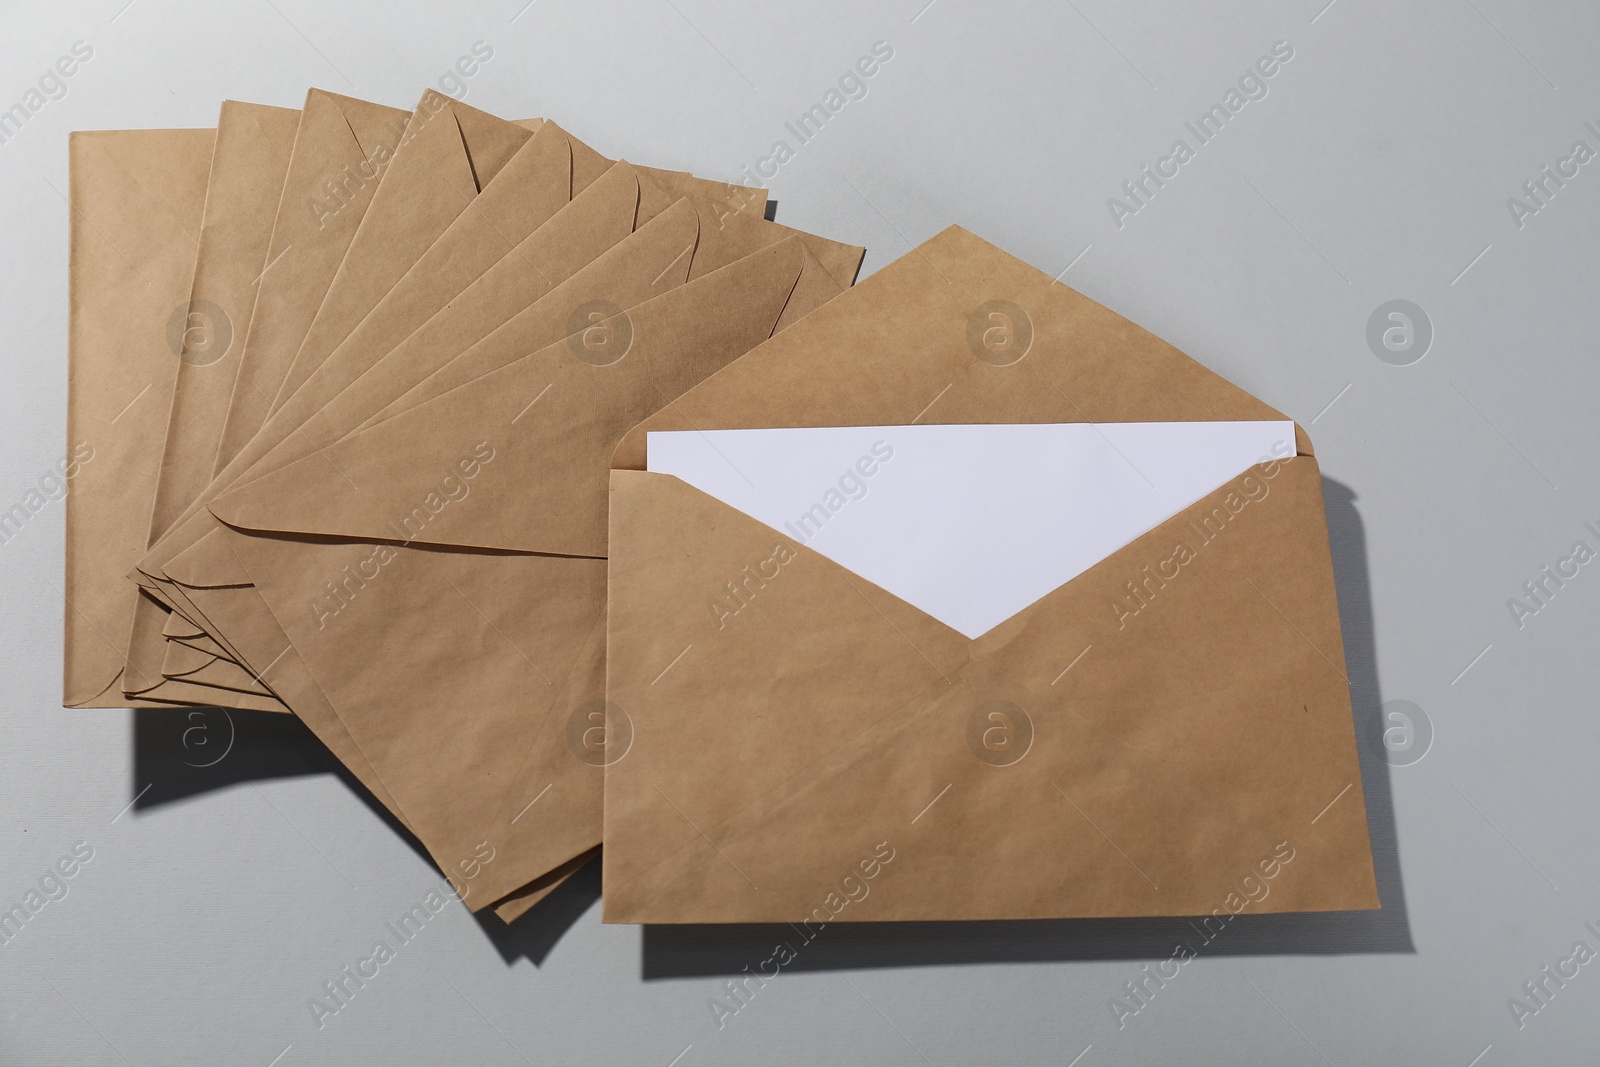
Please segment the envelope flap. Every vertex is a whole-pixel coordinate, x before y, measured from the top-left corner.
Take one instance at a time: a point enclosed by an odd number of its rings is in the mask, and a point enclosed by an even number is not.
[[[445,97],[446,104],[456,121],[479,191],[488,185],[528,141],[545,127],[542,122],[539,130],[532,130],[521,124],[504,120],[458,101]],[[428,96],[438,96],[430,90]]]
[[[788,240],[608,318],[586,319],[584,329],[490,374],[382,422],[222,496],[211,504],[214,514],[232,526],[251,529],[589,556],[605,555],[606,476],[614,443],[628,428],[770,335],[802,272],[808,253],[797,241]]]
[[[736,215],[745,215],[754,219],[763,219],[768,198],[768,190],[706,179],[684,171],[674,171],[634,164],[643,175],[674,196],[693,196],[717,205],[714,213],[717,221]]]
[[[924,423],[1045,422],[1158,422],[1283,420],[1283,415],[1138,326],[958,227],[951,227],[846,292],[685,395],[673,409],[632,430],[617,451],[616,466],[643,470],[645,434],[651,429],[840,426]],[[1310,453],[1309,440],[1299,433],[1300,451]]]
[[[173,557],[166,565],[165,576],[172,581],[194,588],[230,587],[250,584],[251,578],[239,563],[234,553],[230,551],[220,529],[213,527],[202,537]]]
[[[504,180],[500,184],[483,186],[473,205],[494,228],[508,235],[522,236],[530,233],[571,201],[572,142],[565,133],[553,124],[544,124],[505,164],[496,175]],[[474,169],[482,179],[482,172],[477,157],[472,157]]]
[[[785,306],[774,333],[784,330],[844,291],[847,286],[837,280],[812,251],[811,247],[802,240],[804,251],[801,275]]]
[[[634,229],[640,228],[674,205],[684,200],[684,194],[671,185],[661,182],[661,174],[620,160],[614,167],[623,167],[636,176],[639,194],[634,223]]]
[[[392,156],[407,127],[408,111],[314,88],[308,91],[302,114],[310,113],[311,121],[308,125],[302,118],[302,131],[310,140],[306,147],[317,149],[339,134],[339,123],[343,124],[345,133],[356,141],[363,158],[376,161],[381,157]]]
[[[574,197],[602,174],[612,165],[612,161],[579,139],[569,134],[573,151],[572,178],[572,193]]]

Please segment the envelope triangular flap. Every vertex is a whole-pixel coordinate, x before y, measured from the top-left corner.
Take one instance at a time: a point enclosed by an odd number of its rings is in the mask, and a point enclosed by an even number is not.
[[[674,475],[865,577],[973,639],[1256,463],[1288,452],[1295,431],[1287,421],[835,427],[655,432],[649,438],[649,470]]]
[[[520,123],[510,122],[456,100],[444,99],[453,116],[480,192],[508,163],[529,139],[543,131],[545,124],[541,122],[536,130]],[[430,89],[428,97],[435,96]]]
[[[909,423],[1150,422],[1283,420],[1285,416],[1147,331],[959,227],[953,226],[860,283],[686,394],[679,402],[633,430],[616,450],[615,468],[645,470],[645,435],[649,430],[880,425]],[[985,330],[997,324],[1014,330],[1008,351],[985,348]],[[1298,453],[1312,454],[1306,434],[1296,431]]]

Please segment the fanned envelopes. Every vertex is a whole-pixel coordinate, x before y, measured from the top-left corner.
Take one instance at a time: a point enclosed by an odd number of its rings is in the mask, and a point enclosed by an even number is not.
[[[216,130],[78,134],[73,145],[73,301],[70,433],[81,447],[69,522],[66,704],[219,707],[295,713],[427,848],[466,904],[514,919],[596,854],[600,842],[602,769],[587,741],[569,745],[568,725],[604,696],[605,508],[610,452],[631,426],[853,283],[864,249],[768,222],[765,191],[606,158],[548,119],[507,121],[429,90],[410,112],[311,89],[300,111],[226,102]]]

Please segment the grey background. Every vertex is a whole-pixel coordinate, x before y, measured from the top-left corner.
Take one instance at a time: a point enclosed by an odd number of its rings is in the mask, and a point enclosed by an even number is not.
[[[706,1005],[728,974],[767,956],[770,933],[601,926],[590,876],[506,934],[451,908],[319,1031],[305,1002],[440,879],[293,724],[216,716],[185,746],[182,714],[59,710],[61,506],[55,503],[1,550],[0,903],[9,908],[78,840],[95,858],[0,956],[0,1063],[19,1064],[677,1063],[978,1063],[1571,1064],[1595,1062],[1600,963],[1587,966],[1519,1031],[1506,1002],[1600,921],[1600,856],[1593,847],[1599,566],[1588,566],[1519,630],[1506,601],[1600,520],[1595,417],[1600,162],[1589,164],[1519,229],[1505,201],[1600,121],[1600,11],[1587,4],[1506,0],[1229,2],[955,0],[751,5],[727,0],[481,1],[10,3],[0,15],[0,106],[9,106],[77,39],[96,54],[1,153],[0,506],[11,505],[64,452],[67,130],[212,124],[224,96],[296,107],[309,84],[406,107],[479,39],[495,49],[465,99],[504,116],[551,115],[604,152],[726,179],[753,163],[879,39],[895,57],[770,183],[782,222],[869,245],[868,272],[957,221],[1146,326],[1310,428],[1326,477],[1353,691],[1363,721],[1388,700],[1411,700],[1432,721],[1432,750],[1399,767],[1366,741],[1365,771],[1384,912],[1239,921],[1120,1031],[1106,1002],[1183,933],[1164,922],[833,929],[719,1032]],[[1295,55],[1226,129],[1120,229],[1106,203],[1280,39]],[[1368,315],[1392,298],[1416,302],[1433,322],[1432,350],[1410,367],[1381,362],[1366,344]]]

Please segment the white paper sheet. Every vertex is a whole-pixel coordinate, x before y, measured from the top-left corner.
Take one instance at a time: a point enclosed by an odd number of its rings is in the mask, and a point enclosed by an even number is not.
[[[978,637],[1257,463],[1294,454],[1292,421],[989,425],[932,425],[651,432],[648,436],[648,470],[671,474],[847,568],[970,637]]]

